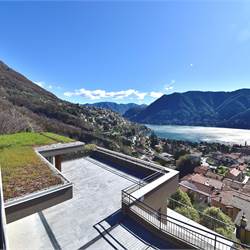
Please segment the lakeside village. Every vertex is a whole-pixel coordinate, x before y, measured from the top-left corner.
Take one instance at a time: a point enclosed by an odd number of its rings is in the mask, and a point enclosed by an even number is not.
[[[245,141],[244,145],[228,145],[217,143],[210,143],[204,142],[196,143],[185,141],[180,141],[158,138],[153,132],[147,140],[139,143],[144,145],[144,149],[135,148],[141,154],[137,156],[144,160],[157,162],[167,167],[174,168],[180,171],[179,193],[174,195],[173,197],[177,203],[173,206],[174,199],[170,202],[171,208],[177,208],[180,213],[228,237],[236,239],[240,237],[242,242],[250,242],[250,148]],[[242,225],[247,232],[244,236],[244,240],[240,235],[240,230],[238,230]],[[204,214],[216,218],[211,220],[204,220]]]

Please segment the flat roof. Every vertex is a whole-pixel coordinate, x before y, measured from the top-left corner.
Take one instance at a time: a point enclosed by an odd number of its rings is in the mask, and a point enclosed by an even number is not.
[[[20,132],[15,134],[0,135],[0,162],[2,173],[2,179],[4,200],[9,202],[10,200],[25,196],[35,192],[38,192],[42,190],[48,189],[53,186],[61,185],[65,182],[61,177],[61,175],[56,172],[54,167],[48,166],[48,164],[40,158],[34,150],[33,147],[40,145],[46,145],[60,142],[62,143],[73,142],[70,138],[65,137],[51,133]]]
[[[121,190],[132,184],[136,179],[135,177],[124,173],[123,174],[108,165],[101,162],[93,161],[88,158],[83,158],[62,163],[62,173],[74,184],[74,194],[72,199],[55,206],[42,211],[38,215],[37,213],[20,220],[7,225],[7,232],[10,244],[10,249],[51,249],[55,248],[72,249],[77,249],[87,245],[98,248],[101,243],[100,233],[94,226],[110,216],[121,208]],[[131,233],[127,228],[125,233],[125,229],[118,226],[118,222],[116,229],[112,229],[114,234],[121,232],[129,239],[133,238]],[[112,244],[108,244],[107,248],[113,249]]]
[[[60,154],[65,154],[79,150],[83,149],[83,147],[85,144],[85,143],[78,141],[73,141],[75,142],[61,143],[57,143],[43,146],[39,147],[35,147],[35,150],[40,153],[46,157],[50,156],[54,156]]]

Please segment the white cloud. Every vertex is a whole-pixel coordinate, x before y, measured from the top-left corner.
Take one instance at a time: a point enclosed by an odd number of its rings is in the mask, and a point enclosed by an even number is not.
[[[153,91],[149,93],[149,96],[155,98],[159,98],[165,93],[159,92],[155,92]]]
[[[143,100],[147,95],[147,93],[146,92],[142,92],[132,89],[117,91],[113,91],[109,92],[104,90],[99,89],[95,90],[89,90],[82,88],[83,89],[76,90],[73,92],[65,92],[64,95],[68,97],[77,96],[81,96],[87,98],[91,100],[97,100],[105,98],[111,98],[119,100],[122,99],[131,97],[139,100]]]
[[[61,87],[55,84],[48,84],[42,81],[33,81],[34,83],[41,87],[45,89],[51,89],[49,90],[55,89],[59,89],[57,90],[63,89]]]
[[[165,91],[169,91],[173,89],[174,87],[170,85],[166,85],[168,86],[165,86],[164,90],[165,88]]]
[[[171,80],[171,82],[167,85],[165,85],[163,91],[158,91],[144,92],[138,91],[140,90],[131,89],[116,91],[107,91],[102,89],[90,90],[83,88],[72,91],[64,92],[64,96],[69,97],[79,96],[90,100],[111,99],[117,100],[128,99],[136,99],[140,101],[143,101],[146,97],[155,98],[153,99],[159,98],[163,95],[168,91],[172,90],[175,87],[171,86],[175,83],[175,80]]]
[[[175,80],[171,80],[171,82],[170,83],[165,85],[164,88],[165,91],[169,91],[174,89],[173,84],[175,84],[176,81]]]
[[[45,83],[40,81],[34,81],[34,83],[41,87],[44,87],[45,85]]]

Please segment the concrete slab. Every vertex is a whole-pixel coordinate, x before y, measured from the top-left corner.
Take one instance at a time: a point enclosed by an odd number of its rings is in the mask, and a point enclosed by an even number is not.
[[[94,250],[103,249],[137,249],[139,250],[144,249],[177,249],[174,245],[165,241],[154,235],[145,228],[135,221],[129,217],[124,215],[120,211],[94,226],[103,236],[103,237],[97,239],[92,242],[86,247],[85,245],[82,249]]]
[[[10,243],[10,249],[61,249],[77,249],[90,241],[99,235],[98,231],[92,226],[110,215],[121,207],[121,190],[132,183],[129,179],[111,172],[83,158],[67,162],[62,164],[62,170],[64,175],[74,183],[74,197],[70,200],[45,210],[40,214],[33,215],[7,225],[7,233]]]

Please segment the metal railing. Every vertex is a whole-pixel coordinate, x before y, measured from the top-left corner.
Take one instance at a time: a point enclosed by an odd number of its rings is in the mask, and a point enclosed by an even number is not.
[[[5,228],[6,222],[5,210],[4,205],[3,191],[2,186],[2,181],[1,168],[0,171],[0,214],[0,233],[0,249],[6,250],[7,248],[8,250],[8,244],[6,234]]]
[[[162,176],[164,174],[161,172],[154,172],[153,174],[149,175],[141,180],[140,180],[136,183],[133,184],[122,190],[130,194],[138,190],[149,183]]]
[[[135,214],[140,217],[145,221],[167,235],[170,235],[189,245],[199,249],[210,250],[223,250],[250,249],[250,246],[233,241],[223,236],[211,231],[198,227],[193,224],[189,224],[183,221],[161,213],[152,208],[143,202],[137,199],[130,193],[125,190],[122,190],[122,204],[127,207]]]
[[[207,226],[210,229],[214,231],[215,231],[217,227],[218,227],[229,230],[232,234],[233,236],[233,233],[236,229],[235,225],[232,223],[233,224],[229,224],[217,219],[217,218],[210,216],[199,210],[193,207],[191,207],[183,203],[172,198],[168,198],[168,207],[171,209],[175,210],[175,208],[187,208],[195,210],[199,216],[199,222],[202,226],[203,224],[203,220],[205,220],[208,222],[209,226]],[[203,225],[205,226],[207,225]]]

